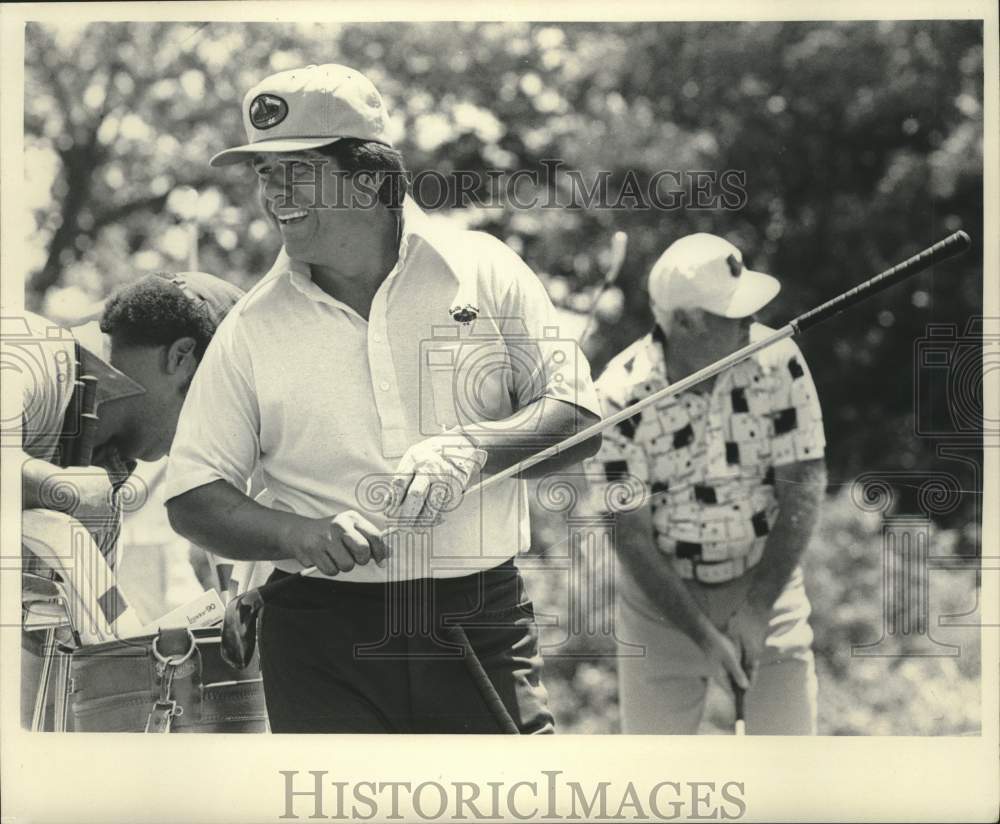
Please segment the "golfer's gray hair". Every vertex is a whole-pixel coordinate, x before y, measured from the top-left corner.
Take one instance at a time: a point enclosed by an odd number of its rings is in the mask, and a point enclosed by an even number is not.
[[[667,308],[661,307],[651,300],[650,308],[656,322],[665,335],[669,336],[675,319],[680,313],[700,322],[704,316],[705,310],[693,307],[683,308],[679,307]]]

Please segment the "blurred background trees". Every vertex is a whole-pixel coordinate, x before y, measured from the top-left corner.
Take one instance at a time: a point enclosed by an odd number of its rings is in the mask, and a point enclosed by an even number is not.
[[[145,270],[187,268],[191,225],[199,235],[200,267],[247,287],[268,269],[278,245],[256,205],[253,180],[240,169],[210,170],[209,156],[243,139],[239,100],[266,73],[315,62],[342,62],[368,73],[387,99],[395,135],[412,171],[544,171],[543,161],[560,160],[590,185],[605,171],[612,201],[630,173],[643,183],[660,170],[745,173],[746,202],[738,210],[642,208],[624,197],[619,208],[470,208],[463,220],[506,239],[545,278],[556,301],[570,309],[582,308],[601,276],[611,233],[624,228],[632,241],[618,291],[605,298],[601,323],[588,346],[595,371],[650,324],[644,281],[651,264],[671,241],[694,230],[724,234],[740,246],[751,266],[780,275],[786,288],[764,317],[779,322],[961,227],[978,244],[972,253],[947,267],[947,277],[924,276],[813,332],[802,341],[824,400],[834,482],[866,469],[926,466],[935,461],[935,442],[914,436],[914,344],[929,323],[964,323],[982,310],[982,32],[977,22],[930,21],[913,23],[495,24],[93,24],[79,29],[29,24],[26,55],[26,196],[35,216],[27,303],[59,315]],[[922,403],[945,414],[955,399],[940,385]]]
[[[982,314],[982,28],[974,21],[828,23],[492,23],[376,24],[102,23],[81,27],[29,24],[26,37],[25,203],[34,213],[34,232],[28,240],[27,304],[59,320],[91,315],[111,289],[142,271],[198,267],[247,287],[268,270],[279,246],[256,203],[255,182],[242,168],[209,169],[211,154],[244,140],[239,101],[266,74],[311,63],[341,62],[363,70],[382,91],[393,118],[393,134],[412,172],[545,171],[545,161],[560,161],[590,185],[603,172],[613,199],[632,176],[643,184],[659,170],[740,172],[747,197],[737,208],[647,208],[624,197],[619,208],[469,208],[450,216],[503,238],[541,275],[556,303],[570,312],[584,309],[603,275],[611,234],[621,228],[630,234],[629,254],[618,284],[601,302],[598,326],[587,346],[596,375],[611,356],[650,327],[645,281],[650,266],[670,242],[694,230],[723,234],[741,247],[750,266],[779,275],[786,287],[762,319],[779,323],[963,227],[974,239],[973,251],[811,332],[800,341],[824,401],[832,495],[863,470],[958,471],[936,451],[947,435],[961,435],[978,455],[982,448],[970,421],[981,415],[981,342],[961,338],[969,319]],[[961,375],[923,373],[916,349],[929,324],[955,324],[957,337],[936,340],[973,366]],[[976,484],[966,474],[961,504],[937,520],[957,552],[978,549]],[[564,683],[590,676],[574,664]],[[841,546],[828,523],[823,546]],[[830,563],[847,575],[839,555]]]

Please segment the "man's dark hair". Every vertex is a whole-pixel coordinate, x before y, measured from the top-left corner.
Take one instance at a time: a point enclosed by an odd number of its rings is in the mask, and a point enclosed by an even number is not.
[[[177,286],[170,282],[171,274],[156,273],[120,289],[106,303],[100,322],[101,331],[111,335],[113,341],[128,345],[151,346],[169,345],[183,337],[193,337],[196,343],[195,356],[200,361],[215,331],[215,326],[207,309],[188,298]]]
[[[344,138],[334,143],[317,149],[319,153],[336,161],[340,169],[350,175],[365,173],[383,177],[378,193],[379,202],[391,209],[400,209],[409,188],[408,174],[403,161],[402,155],[398,150],[376,141],[369,141],[353,138]]]

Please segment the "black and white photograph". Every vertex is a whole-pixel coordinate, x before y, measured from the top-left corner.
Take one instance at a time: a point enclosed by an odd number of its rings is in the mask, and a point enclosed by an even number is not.
[[[998,16],[994,4],[637,3],[633,6],[206,2],[2,4],[2,525],[2,821],[342,821],[995,820],[1000,811],[998,736],[1000,301],[997,192]]]

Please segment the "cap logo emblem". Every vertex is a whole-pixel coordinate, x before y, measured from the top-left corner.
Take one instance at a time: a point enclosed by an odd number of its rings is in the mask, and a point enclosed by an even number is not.
[[[743,266],[742,261],[738,260],[735,255],[730,254],[726,259],[728,265],[732,276],[735,277],[739,277],[742,271]]]
[[[269,94],[260,94],[254,98],[250,105],[249,112],[251,124],[259,130],[265,130],[274,127],[283,121],[288,113],[288,105],[285,100],[277,96]]]

